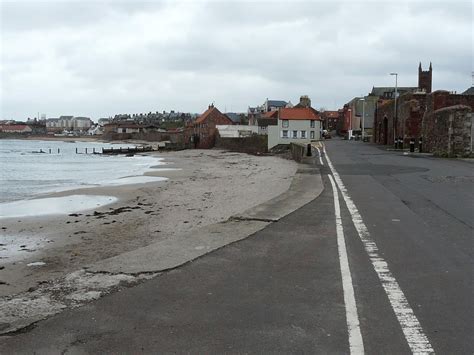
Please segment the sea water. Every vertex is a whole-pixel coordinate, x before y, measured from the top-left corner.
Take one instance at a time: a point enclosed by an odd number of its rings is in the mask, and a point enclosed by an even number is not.
[[[150,170],[152,166],[163,165],[160,158],[142,155],[137,155],[130,157],[111,155],[91,154],[94,147],[97,152],[101,152],[102,148],[110,148],[127,147],[127,145],[114,144],[95,142],[73,142],[29,140],[0,140],[0,203],[29,199],[39,194],[91,186],[98,186],[115,185],[146,182],[159,180],[159,178],[143,176],[143,173]],[[86,147],[89,154],[84,154]]]

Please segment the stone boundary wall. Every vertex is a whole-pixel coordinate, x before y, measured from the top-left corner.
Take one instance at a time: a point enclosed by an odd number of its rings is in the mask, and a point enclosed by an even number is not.
[[[298,162],[301,162],[306,153],[306,145],[295,143],[290,143],[290,148],[292,159]]]
[[[457,105],[444,108],[425,114],[422,127],[424,151],[434,153],[435,155],[452,157],[457,156],[468,156],[472,154],[472,127],[473,113],[471,107],[463,105]]]
[[[169,141],[176,145],[184,145],[184,132],[155,132],[133,133],[121,133],[105,132],[101,137],[102,139],[107,140],[127,140],[131,139],[138,140],[153,142]]]
[[[262,154],[268,153],[268,136],[264,135],[253,135],[248,137],[232,138],[222,138],[217,134],[216,138],[215,147],[231,151],[244,153],[257,155]]]

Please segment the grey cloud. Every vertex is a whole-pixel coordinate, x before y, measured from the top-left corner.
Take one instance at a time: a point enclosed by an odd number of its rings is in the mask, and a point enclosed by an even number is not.
[[[318,107],[337,108],[355,96],[369,92],[372,86],[392,85],[393,78],[387,74],[391,71],[398,71],[402,85],[416,85],[418,61],[422,61],[425,68],[432,60],[434,68],[434,87],[460,91],[470,84],[472,34],[470,13],[472,9],[471,3],[403,2],[392,5],[382,2],[244,2],[218,2],[176,3],[169,1],[148,3],[46,3],[26,8],[24,4],[9,4],[6,12],[2,42],[7,53],[1,58],[6,74],[2,86],[10,88],[2,101],[2,116],[21,119],[40,110],[53,115],[67,112],[95,117],[117,113],[175,109],[199,112],[212,100],[240,112],[268,97],[297,100],[300,94],[309,94]]]

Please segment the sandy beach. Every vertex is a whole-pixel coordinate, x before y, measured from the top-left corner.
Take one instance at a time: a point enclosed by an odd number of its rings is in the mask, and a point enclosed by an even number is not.
[[[89,211],[44,217],[20,217],[0,220],[1,235],[0,246],[0,296],[13,295],[36,287],[40,284],[78,270],[89,264],[166,239],[171,239],[175,236],[208,225],[224,221],[236,214],[276,197],[287,190],[297,169],[295,162],[271,156],[260,157],[217,150],[187,150],[178,152],[154,153],[166,160],[165,171],[153,170],[145,175],[165,177],[169,180],[142,184],[89,188],[52,194],[48,197],[76,195],[100,195],[117,197],[119,201]]]

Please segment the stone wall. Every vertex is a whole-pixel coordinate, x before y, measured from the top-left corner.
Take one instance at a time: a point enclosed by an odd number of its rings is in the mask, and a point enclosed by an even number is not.
[[[306,149],[307,149],[306,145],[294,143],[290,143],[290,148],[292,159],[298,162],[301,162],[306,153]]]
[[[153,142],[169,141],[175,145],[180,145],[184,146],[184,132],[154,132],[132,133],[121,133],[109,132],[105,132],[101,137],[102,139],[111,141],[122,140],[131,140],[129,139]]]
[[[253,135],[248,137],[232,138],[223,138],[218,135],[216,137],[215,147],[232,151],[251,154],[263,154],[268,152],[268,136],[264,135]]]
[[[444,90],[439,90],[434,92],[427,96],[426,105],[427,109],[427,113],[446,107],[457,105],[463,105],[471,107],[472,110],[474,110],[474,95],[470,95],[454,94]]]
[[[374,118],[374,130],[372,139],[374,143],[382,144],[386,144],[390,145],[394,144],[393,122],[394,112],[394,100],[380,100],[376,107]]]
[[[408,93],[401,96],[399,100],[398,111],[397,134],[398,136],[403,137],[405,147],[409,146],[410,139],[415,138],[416,142],[421,135],[421,130],[423,118],[426,108],[426,101],[427,95],[423,93]]]
[[[458,105],[427,112],[424,117],[422,127],[423,141],[423,151],[430,152],[440,156],[469,156],[472,152],[472,139],[471,141],[473,113],[471,107],[464,105]]]

